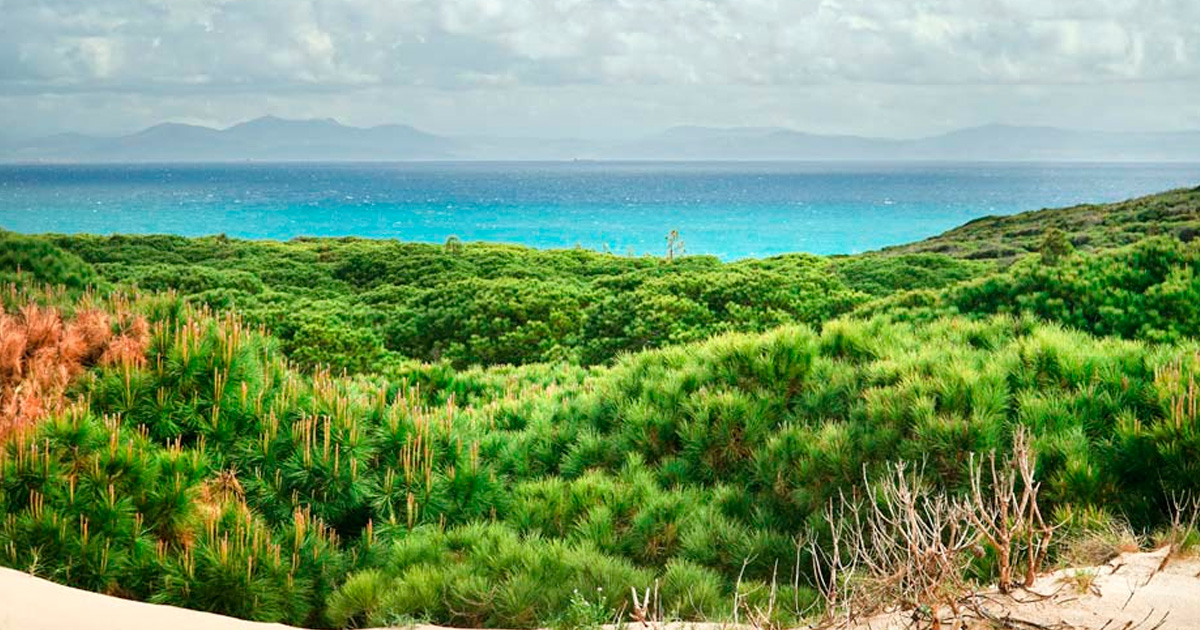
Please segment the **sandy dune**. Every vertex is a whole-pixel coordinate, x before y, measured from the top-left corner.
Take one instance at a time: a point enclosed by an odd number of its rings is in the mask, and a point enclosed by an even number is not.
[[[1068,630],[1200,630],[1200,560],[1168,558],[1168,548],[1152,552],[1126,553],[1099,567],[1059,570],[1041,577],[1031,589],[1005,596],[997,592],[979,592],[977,602],[985,613],[1001,624],[978,618],[971,628],[1003,628]],[[881,615],[855,626],[853,630],[907,630],[913,628],[909,614]]]
[[[979,594],[983,607],[996,617],[1020,620],[1011,627],[1098,630],[1138,628],[1145,630],[1200,630],[1200,561],[1168,559],[1166,549],[1155,552],[1125,554],[1098,568],[1061,570],[1042,577],[1032,590],[1009,597],[993,593]],[[63,586],[13,570],[0,568],[0,630],[284,630],[287,626],[244,621],[213,614],[119,599]],[[912,627],[906,614],[873,619],[868,627],[877,630]],[[1089,590],[1081,594],[1078,581],[1071,578],[1080,570],[1094,574]],[[710,630],[725,627],[719,624],[669,624],[658,630],[676,630],[683,627]],[[433,626],[422,626],[412,630],[436,630]]]
[[[67,587],[14,570],[0,567],[0,630],[281,630],[287,626],[243,621],[209,613],[130,601]]]
[[[1041,578],[1032,590],[1038,593],[1056,593],[1048,600],[1011,604],[1006,606],[1013,616],[1049,625],[1097,629],[1106,626],[1113,629],[1139,626],[1148,630],[1157,626],[1161,630],[1200,630],[1200,561],[1168,558],[1168,548],[1156,552],[1124,554],[1102,566],[1083,570],[1094,575],[1091,588],[1083,594],[1073,577],[1080,569],[1061,570]],[[1028,594],[1016,596],[1024,601],[1029,599]]]

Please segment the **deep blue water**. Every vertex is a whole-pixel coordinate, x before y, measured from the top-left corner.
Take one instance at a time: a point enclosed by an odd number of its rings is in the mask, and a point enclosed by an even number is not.
[[[1200,165],[726,163],[517,163],[125,165],[42,165],[0,166],[0,228],[21,232],[217,234],[256,239],[287,239],[301,235],[387,238],[440,243],[452,234],[464,240],[502,241],[546,248],[581,246],[623,253],[662,253],[667,232],[678,228],[689,252],[732,259],[801,251],[823,254],[859,252],[929,237],[978,217],[1086,202],[1110,201],[1200,183]]]

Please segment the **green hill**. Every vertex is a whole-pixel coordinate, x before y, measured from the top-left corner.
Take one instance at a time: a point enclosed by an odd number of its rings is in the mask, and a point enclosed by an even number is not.
[[[959,258],[996,261],[1010,263],[1021,256],[1038,251],[1048,230],[1054,228],[1061,230],[1076,249],[1090,251],[1125,246],[1151,236],[1170,236],[1189,243],[1200,233],[1200,187],[1192,189],[1182,189],[1111,204],[1087,205],[1041,210],[1000,217],[983,217],[935,237],[914,243],[885,249],[881,253],[888,255],[919,253],[940,253]]]

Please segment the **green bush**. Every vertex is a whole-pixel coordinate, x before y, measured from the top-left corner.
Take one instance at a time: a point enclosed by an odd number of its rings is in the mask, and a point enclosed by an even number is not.
[[[1200,242],[1187,244],[1165,237],[1147,239],[1129,247],[1092,254],[1077,254],[1057,261],[1055,265],[1043,265],[1035,257],[1020,261],[1007,271],[930,294],[903,295],[870,304],[861,310],[861,316],[881,315],[889,318],[925,321],[957,313],[982,318],[998,313],[1031,315],[1101,336],[1115,336],[1159,342],[1174,342],[1194,336],[1200,325],[1200,284],[1197,268],[1200,263]]]
[[[41,238],[25,236],[0,230],[0,280],[9,281],[16,280],[18,271],[25,274],[21,281],[65,286],[70,289],[80,289],[99,284],[101,280],[90,265],[78,256],[68,252]]]
[[[369,569],[352,575],[330,596],[327,605],[327,617],[334,626],[342,628],[365,628],[369,620],[378,616],[377,612],[384,596],[390,590],[392,581],[378,569]]]
[[[835,259],[833,265],[838,275],[849,288],[877,297],[882,297],[902,291],[925,289],[940,289],[982,276],[994,270],[993,266],[987,263],[961,259],[942,254],[926,253],[889,256],[869,255]]]
[[[666,615],[670,618],[691,621],[698,621],[727,618],[731,599],[725,594],[723,578],[719,573],[685,560],[673,560],[666,565],[662,578],[660,595]]]

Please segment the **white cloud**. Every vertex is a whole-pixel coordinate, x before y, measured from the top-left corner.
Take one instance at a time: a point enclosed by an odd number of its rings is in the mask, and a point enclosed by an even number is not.
[[[161,100],[160,118],[196,116],[196,111],[249,93],[302,106],[327,100],[313,95],[356,89],[390,99],[437,93],[455,101],[454,93],[490,91],[493,99],[530,95],[596,93],[611,103],[649,93],[673,103],[690,94],[723,94],[740,87],[751,97],[783,107],[784,95],[823,91],[840,94],[866,111],[890,94],[918,87],[937,99],[1003,85],[994,96],[1018,109],[1018,93],[1024,88],[1161,84],[1147,93],[1177,93],[1168,84],[1189,84],[1185,92],[1194,102],[1200,82],[1200,2],[1191,0],[695,0],[0,0],[0,101],[47,104],[87,98]],[[1162,120],[1167,103],[1158,101],[1156,113],[1130,111],[1111,118]],[[177,111],[164,108],[199,94],[208,101]],[[359,102],[341,111],[314,114],[353,116],[373,106]],[[1176,119],[1189,119],[1188,106],[1175,103]],[[794,112],[776,109],[773,120],[794,117]],[[724,104],[731,122],[740,105]]]
[[[57,69],[59,83],[113,79],[172,82],[176,76],[199,73],[235,82],[272,77],[279,81],[384,82],[403,86],[414,81],[411,65],[438,66],[437,58],[398,64],[381,50],[442,39],[470,40],[499,54],[508,71],[529,83],[815,83],[838,80],[889,82],[1078,82],[1170,78],[1200,74],[1200,3],[1156,1],[1151,9],[1123,0],[1088,2],[909,2],[905,0],[739,1],[731,0],[431,0],[259,0],[235,2],[224,0],[3,0],[4,37],[22,51],[21,61]],[[447,70],[494,76],[496,58],[450,59]],[[105,58],[79,69],[71,55]],[[124,58],[105,57],[106,51],[129,49]],[[107,42],[103,50],[94,50],[97,37]]]

